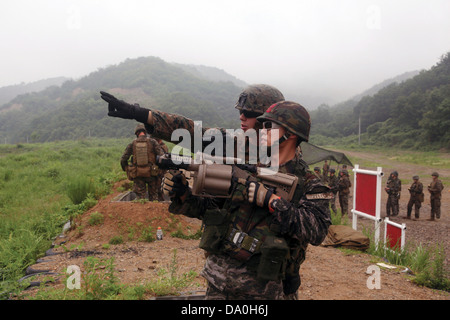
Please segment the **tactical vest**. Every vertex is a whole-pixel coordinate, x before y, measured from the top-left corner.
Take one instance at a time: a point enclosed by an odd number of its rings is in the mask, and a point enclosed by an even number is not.
[[[204,230],[200,243],[200,247],[208,252],[216,254],[224,253],[240,261],[245,262],[248,268],[256,272],[259,279],[267,281],[284,279],[286,275],[298,273],[300,264],[304,261],[306,247],[292,239],[286,239],[281,236],[281,227],[268,212],[267,208],[263,208],[249,204],[246,200],[246,186],[242,184],[234,184],[233,195],[231,199],[226,200],[223,207],[206,210],[203,220]],[[291,202],[297,205],[304,193],[305,176],[307,165],[300,160],[292,166],[279,171],[293,173],[300,178],[293,198]]]
[[[158,167],[155,165],[156,161],[156,157],[155,153],[156,151],[148,138],[144,136],[141,136],[133,141],[133,165],[137,168],[136,177],[147,177],[156,176],[158,173]]]

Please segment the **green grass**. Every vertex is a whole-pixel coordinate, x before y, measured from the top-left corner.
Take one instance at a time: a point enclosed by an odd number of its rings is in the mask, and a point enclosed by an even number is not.
[[[440,245],[426,247],[422,244],[414,245],[407,243],[403,250],[397,249],[387,249],[385,244],[382,240],[376,245],[373,232],[364,227],[362,233],[370,238],[370,245],[366,252],[374,257],[378,257],[394,265],[402,266],[411,270],[414,274],[412,281],[419,285],[450,292],[450,280],[449,275],[444,266],[445,258],[445,249]],[[337,213],[331,212],[332,225],[342,225],[351,226],[347,216],[341,216],[339,208]],[[344,253],[350,255],[362,252],[351,249],[341,249]]]
[[[367,229],[362,231],[371,239],[369,248],[366,253],[378,257],[394,265],[401,266],[410,269],[413,273],[412,281],[418,285],[445,291],[450,292],[450,278],[444,267],[445,255],[445,251],[442,245],[438,244],[435,246],[412,245],[411,243],[406,243],[403,249],[398,248],[388,249],[385,243],[380,240],[377,246],[374,240],[374,236]]]
[[[54,237],[60,233],[65,222],[89,208],[101,197],[109,192],[113,183],[124,178],[119,162],[122,153],[129,141],[112,139],[108,140],[93,140],[67,141],[37,144],[0,145],[0,299],[6,298],[8,294],[18,291],[17,280],[24,276],[24,270],[43,254],[50,246]]]
[[[181,290],[191,285],[198,273],[192,272],[188,272],[183,274],[179,274],[177,257],[177,251],[174,249],[172,260],[168,269],[162,268],[159,269],[155,278],[143,284],[121,284],[116,274],[115,266],[113,257],[108,259],[101,259],[94,257],[87,257],[83,265],[83,270],[80,281],[80,289],[71,288],[66,285],[63,289],[42,286],[35,296],[20,295],[19,298],[24,298],[36,300],[142,300],[151,296],[178,295]],[[60,275],[63,279],[63,283],[67,284],[71,275]]]

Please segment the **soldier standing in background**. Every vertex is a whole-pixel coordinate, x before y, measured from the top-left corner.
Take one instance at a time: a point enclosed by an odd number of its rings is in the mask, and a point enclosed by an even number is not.
[[[328,185],[330,188],[333,194],[333,198],[330,201],[330,205],[331,209],[334,213],[335,214],[337,213],[337,209],[335,204],[336,200],[336,196],[338,191],[338,183],[339,179],[336,177],[335,172],[335,168],[334,170],[333,168],[329,170],[330,173],[328,181]]]
[[[348,170],[344,169],[340,171],[340,177],[338,182],[339,202],[341,209],[341,215],[348,215],[348,203],[350,191],[351,183],[349,177]]]
[[[444,188],[442,182],[438,179],[439,175],[437,172],[433,172],[432,177],[433,179],[431,183],[428,187],[428,191],[430,192],[431,212],[431,216],[429,220],[430,221],[434,221],[436,217],[436,219],[440,219],[441,195],[443,188]]]
[[[323,165],[322,172],[323,176],[323,180],[326,184],[328,181],[329,165],[327,162],[327,160],[325,160]]]
[[[133,181],[133,191],[136,195],[138,199],[145,199],[147,191],[149,196],[150,201],[158,200],[158,188],[159,190],[158,179],[159,169],[156,165],[156,155],[162,155],[163,151],[156,140],[148,137],[144,124],[138,124],[135,129],[135,134],[137,138],[127,146],[122,156],[120,161],[122,169],[126,172],[129,180]],[[130,156],[132,159],[130,164],[129,162]]]
[[[321,181],[323,182],[324,180],[322,174],[321,176],[320,168],[318,167],[314,167],[314,173],[317,178]]]
[[[416,176],[411,177],[413,178],[413,182],[410,188],[408,189],[410,193],[410,199],[407,206],[407,219],[411,219],[411,214],[413,206],[415,207],[415,219],[419,219],[420,214],[421,202],[423,202],[423,185],[419,180],[419,176],[416,175]]]
[[[397,216],[399,212],[399,203],[401,188],[401,182],[399,178],[398,177],[398,173],[397,171],[393,171],[390,175],[387,182],[385,189],[388,195],[388,197],[386,205],[386,213],[387,217],[391,216],[391,209],[392,211],[392,216]]]

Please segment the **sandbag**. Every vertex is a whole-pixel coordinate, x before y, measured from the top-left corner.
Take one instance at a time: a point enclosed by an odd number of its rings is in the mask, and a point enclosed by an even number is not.
[[[325,239],[321,245],[327,247],[327,246],[336,247],[344,247],[352,249],[360,250],[364,251],[368,249],[370,244],[370,239],[359,231],[355,230],[349,226],[339,225],[331,225],[328,230],[328,233]]]

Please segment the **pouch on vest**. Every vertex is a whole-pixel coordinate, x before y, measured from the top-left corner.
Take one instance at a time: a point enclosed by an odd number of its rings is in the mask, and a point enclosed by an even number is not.
[[[153,164],[153,165],[150,166],[150,175],[153,176],[158,176],[160,172],[159,168],[158,166]]]
[[[151,174],[151,170],[150,166],[146,165],[148,166],[142,166],[144,167],[138,166],[137,169],[137,177],[139,177],[148,178],[152,176]]]
[[[272,236],[268,236],[265,240],[261,247],[261,255],[260,260],[257,271],[257,278],[264,281],[279,280],[284,279],[284,273],[287,259],[289,251],[289,248],[285,240],[285,239]]]
[[[127,176],[128,179],[132,181],[133,180],[137,177],[137,167],[132,165],[128,165],[126,170]]]
[[[199,247],[211,253],[219,253],[222,245],[223,240],[227,234],[229,224],[227,209],[212,209],[206,210],[203,219],[204,229],[201,240],[200,239]]]

